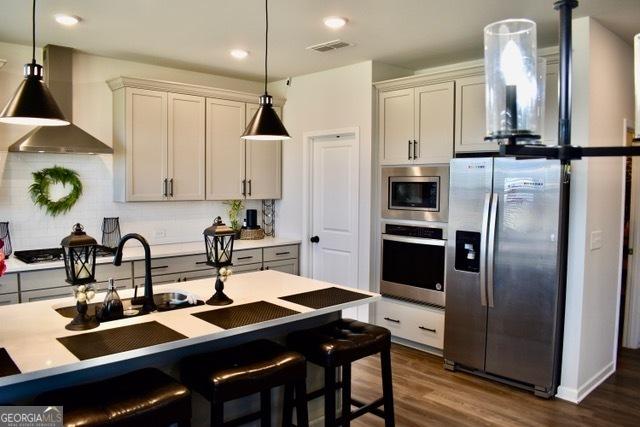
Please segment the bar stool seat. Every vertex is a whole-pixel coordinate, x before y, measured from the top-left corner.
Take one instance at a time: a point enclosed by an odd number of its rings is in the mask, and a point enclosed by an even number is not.
[[[224,424],[223,406],[224,402],[257,393],[261,394],[261,411],[230,422],[235,425],[261,418],[261,426],[270,424],[270,389],[281,385],[285,386],[284,410],[286,419],[290,420],[294,405],[293,392],[306,396],[306,359],[299,353],[288,350],[282,346],[267,340],[258,340],[232,348],[188,357],[181,362],[181,377],[184,382],[211,402],[211,425],[220,426]],[[297,410],[299,427],[309,425],[305,399],[298,399]]]
[[[301,353],[311,362],[324,368],[325,385],[322,389],[311,392],[307,396],[308,401],[324,395],[324,410],[325,426],[349,426],[351,420],[369,412],[384,418],[386,427],[395,426],[391,365],[390,353],[391,333],[385,328],[349,319],[340,320],[315,328],[291,333],[287,339],[288,347]],[[380,352],[383,392],[383,397],[367,404],[351,398],[351,363],[360,359]],[[335,395],[337,386],[342,387],[342,416],[336,420]],[[339,385],[336,381],[337,367],[341,367],[342,381]],[[359,408],[351,413],[351,404]],[[378,408],[384,404],[384,412]]]
[[[120,376],[97,382],[46,392],[36,397],[36,404],[48,406],[63,406],[64,426],[168,426],[175,423],[181,426],[189,426],[191,417],[191,397],[189,389],[157,369],[147,368]]]

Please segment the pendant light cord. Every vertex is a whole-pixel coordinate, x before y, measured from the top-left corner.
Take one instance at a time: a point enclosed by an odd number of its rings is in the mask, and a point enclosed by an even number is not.
[[[265,0],[265,54],[264,75],[265,73],[264,90],[265,94],[267,94],[267,74],[268,52],[268,30],[269,26],[268,15],[268,0]]]
[[[35,50],[36,48],[35,43],[36,31],[35,27],[36,13],[36,0],[33,0],[32,15],[32,63],[36,64],[35,54]]]

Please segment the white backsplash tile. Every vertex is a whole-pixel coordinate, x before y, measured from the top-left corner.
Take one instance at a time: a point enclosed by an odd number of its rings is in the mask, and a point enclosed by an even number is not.
[[[76,222],[83,224],[88,233],[100,241],[103,217],[120,217],[121,234],[133,232],[141,234],[152,244],[198,241],[202,238],[202,232],[218,214],[227,222],[227,206],[220,202],[207,201],[193,202],[149,202],[119,203],[113,201],[112,155],[81,155],[25,154],[1,152],[0,157],[0,221],[9,221],[13,248],[17,250],[59,246],[61,239],[69,233]],[[48,215],[31,201],[28,190],[32,182],[32,172],[55,165],[59,165],[77,171],[83,184],[83,194],[73,208],[67,213],[54,218]],[[260,210],[260,202],[248,201],[245,208],[254,208]],[[160,237],[162,230],[165,237]]]

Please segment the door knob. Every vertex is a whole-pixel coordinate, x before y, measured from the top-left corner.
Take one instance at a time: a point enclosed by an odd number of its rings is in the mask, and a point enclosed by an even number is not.
[[[318,243],[320,240],[319,236],[314,236],[310,238],[310,241],[313,243]]]

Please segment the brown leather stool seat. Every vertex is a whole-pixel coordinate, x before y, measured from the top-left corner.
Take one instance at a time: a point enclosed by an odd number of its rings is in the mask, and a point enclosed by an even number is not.
[[[168,426],[175,423],[181,426],[189,426],[191,417],[191,395],[189,389],[157,369],[147,368],[120,376],[97,382],[46,392],[36,398],[36,404],[40,405],[63,406],[64,426]]]
[[[323,367],[325,372],[325,385],[323,389],[312,392],[307,396],[309,400],[325,395],[325,426],[341,425],[349,426],[351,420],[369,412],[373,413],[385,419],[385,427],[395,426],[390,353],[391,333],[385,328],[350,319],[341,319],[334,322],[308,330],[293,332],[287,338],[288,347],[302,353],[311,362]],[[357,360],[380,352],[382,374],[383,396],[375,401],[367,404],[351,399],[351,363]],[[337,386],[342,387],[342,417],[336,420],[335,401],[335,391]],[[341,367],[342,383],[336,384],[337,367]],[[351,413],[351,404],[360,408]],[[384,404],[384,411],[377,409]]]
[[[223,407],[224,402],[257,393],[261,393],[261,411],[232,421],[235,425],[261,418],[261,426],[269,425],[271,416],[270,409],[270,397],[271,389],[281,385],[285,385],[284,418],[291,421],[294,400],[293,395],[294,389],[298,395],[306,396],[306,359],[299,353],[288,350],[282,346],[267,340],[258,340],[235,347],[214,352],[187,357],[181,362],[181,377],[184,382],[211,402],[211,425],[218,426],[223,425],[224,416]],[[308,425],[306,399],[298,399],[297,410],[299,427]]]

